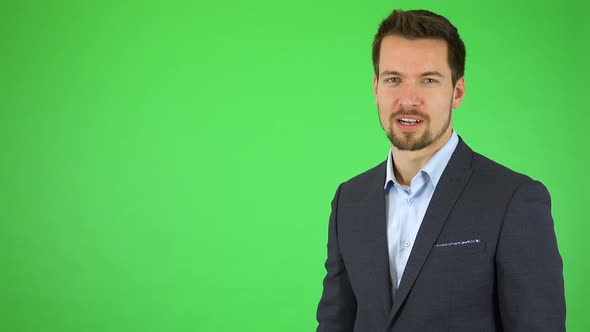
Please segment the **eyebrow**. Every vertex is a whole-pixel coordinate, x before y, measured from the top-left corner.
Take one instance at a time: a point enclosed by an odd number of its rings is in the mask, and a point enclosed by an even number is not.
[[[384,71],[380,73],[380,76],[390,75],[401,76],[401,74],[399,72],[395,71]]]
[[[435,71],[427,71],[429,72],[422,73],[421,76],[436,76],[443,77],[445,76],[440,73],[441,72]]]
[[[423,76],[433,76],[444,77],[444,75],[437,71],[428,71],[423,73],[419,76],[425,77]],[[384,71],[380,73],[380,76],[391,75],[398,76],[402,76],[400,72],[394,71]]]

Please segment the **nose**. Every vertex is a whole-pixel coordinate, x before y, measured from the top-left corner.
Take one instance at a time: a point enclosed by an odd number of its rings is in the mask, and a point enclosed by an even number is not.
[[[419,88],[412,84],[404,84],[399,91],[400,95],[399,96],[399,100],[400,106],[406,108],[415,107],[419,105],[421,100],[419,92]]]

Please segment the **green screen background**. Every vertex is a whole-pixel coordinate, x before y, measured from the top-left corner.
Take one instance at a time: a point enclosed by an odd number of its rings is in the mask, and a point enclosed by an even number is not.
[[[371,41],[379,23],[393,8],[426,8],[447,16],[459,29],[467,46],[466,99],[455,115],[454,128],[474,150],[543,182],[552,194],[555,227],[564,261],[569,331],[590,331],[590,318],[584,302],[590,297],[588,281],[590,224],[583,210],[587,203],[588,120],[588,5],[581,2],[481,1],[187,1],[1,1],[0,10],[0,331],[309,331],[315,328],[315,309],[321,293],[330,202],[338,184],[386,159],[389,144],[379,125],[372,90]]]

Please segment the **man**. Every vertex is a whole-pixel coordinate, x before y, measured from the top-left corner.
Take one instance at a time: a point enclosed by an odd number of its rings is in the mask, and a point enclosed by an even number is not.
[[[333,200],[328,233],[328,250],[323,293],[317,310],[318,332],[439,331],[565,331],[565,306],[561,258],[557,246],[551,214],[549,193],[541,183],[510,170],[472,151],[452,129],[452,110],[459,107],[465,95],[464,67],[465,49],[456,29],[446,18],[425,10],[402,11],[397,9],[381,23],[373,44],[374,90],[381,124],[391,142],[391,149],[386,161],[340,185]]]

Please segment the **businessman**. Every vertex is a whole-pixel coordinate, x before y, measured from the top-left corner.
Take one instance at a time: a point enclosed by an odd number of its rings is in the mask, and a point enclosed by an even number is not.
[[[565,331],[565,305],[561,258],[558,250],[551,213],[549,193],[541,183],[504,167],[471,150],[452,128],[453,110],[460,106],[466,92],[464,76],[465,47],[456,29],[446,18],[425,10],[395,10],[381,24],[373,42],[374,90],[380,122],[392,145],[385,162],[341,184],[336,191],[329,222],[326,268],[322,294],[317,310],[318,332],[353,332],[518,331]]]

